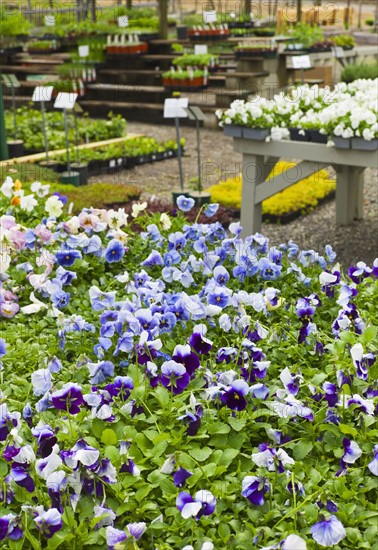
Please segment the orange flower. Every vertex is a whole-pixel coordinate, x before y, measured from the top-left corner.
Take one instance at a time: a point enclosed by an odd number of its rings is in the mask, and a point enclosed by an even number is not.
[[[13,206],[17,206],[20,205],[20,197],[18,196],[13,196],[11,200],[11,203],[9,203]]]
[[[20,190],[22,188],[22,184],[19,179],[16,179],[15,183],[14,181],[14,186],[15,190]]]

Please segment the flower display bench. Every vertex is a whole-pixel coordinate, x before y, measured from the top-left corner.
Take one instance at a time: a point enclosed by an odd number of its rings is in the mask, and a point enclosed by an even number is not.
[[[323,144],[287,141],[273,141],[269,142],[244,139],[234,137],[234,150],[242,155],[242,175],[243,179],[241,213],[241,224],[243,228],[243,237],[261,230],[262,218],[262,202],[266,199],[324,168],[331,166],[336,170],[336,224],[341,225],[350,225],[354,219],[363,219],[363,195],[364,173],[365,168],[370,167],[378,168],[378,156],[376,151],[341,150]],[[279,159],[302,159],[298,165],[267,181],[267,177]]]

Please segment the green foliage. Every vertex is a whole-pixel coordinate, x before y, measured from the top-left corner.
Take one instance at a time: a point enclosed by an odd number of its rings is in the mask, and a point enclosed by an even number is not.
[[[216,60],[212,54],[186,54],[179,57],[173,61],[173,64],[179,67],[206,67],[214,63]]]
[[[293,30],[291,32],[291,36],[294,40],[295,44],[296,43],[302,44],[304,48],[308,48],[317,42],[324,40],[324,35],[321,29],[317,26],[313,26],[309,24],[303,23],[297,23]]]
[[[80,187],[64,184],[52,184],[51,189],[52,192],[58,192],[67,197],[67,203],[74,202],[74,212],[79,213],[82,209],[90,206],[94,208],[110,208],[116,205],[119,206],[128,204],[132,201],[138,200],[140,195],[140,190],[135,187],[123,184],[101,183],[96,183],[89,185]]]
[[[356,41],[354,37],[351,35],[345,34],[342,34],[331,37],[330,39],[336,46],[345,47],[352,47],[356,45]]]
[[[378,77],[378,64],[376,61],[375,63],[363,64],[351,64],[346,66],[343,70],[341,76],[341,80],[347,83],[352,82],[359,79],[374,79]]]
[[[24,15],[20,12],[12,9],[10,11],[3,3],[0,7],[0,37],[14,37],[20,35],[28,35],[31,29],[31,25]]]
[[[78,118],[79,142],[82,143],[105,140],[120,137],[125,134],[126,126],[126,122],[121,115],[114,115],[109,112],[108,120],[92,119],[86,114]],[[44,150],[43,136],[41,131],[42,119],[42,113],[33,107],[24,106],[17,109],[16,116],[19,139],[23,139],[26,151],[40,151]],[[46,112],[46,121],[48,141],[50,150],[65,148],[64,120],[61,112],[58,111]],[[76,139],[74,124],[73,115],[69,115],[69,139],[70,143],[75,143]],[[5,118],[6,128],[8,132],[13,131],[13,116],[11,111],[5,111]],[[61,88],[62,92],[70,81],[59,81]]]

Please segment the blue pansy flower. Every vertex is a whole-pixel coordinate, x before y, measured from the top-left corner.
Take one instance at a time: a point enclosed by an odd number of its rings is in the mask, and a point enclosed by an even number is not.
[[[3,357],[6,353],[6,343],[4,339],[2,338],[0,338],[0,357]]]
[[[378,476],[378,445],[375,445],[374,448],[373,453],[373,457],[372,461],[368,464],[368,467],[370,471],[373,475]]]
[[[61,250],[56,252],[55,256],[57,261],[59,265],[64,267],[68,267],[73,265],[76,259],[81,259],[82,255],[80,251],[67,247],[63,245]]]
[[[178,208],[184,212],[188,212],[193,208],[195,204],[195,200],[189,197],[183,196],[185,195],[181,195],[177,198],[176,203],[178,207]]]
[[[341,540],[345,538],[346,534],[343,524],[339,521],[335,515],[331,515],[330,517],[319,522],[315,524],[311,527],[311,533],[313,538],[320,546],[329,547],[338,544]]]
[[[105,251],[105,260],[109,263],[117,262],[121,260],[125,253],[125,249],[123,244],[118,240],[116,239],[112,239],[108,244],[107,248]]]
[[[208,217],[212,217],[218,211],[219,205],[218,203],[214,203],[214,204],[208,204],[204,210],[204,214]]]
[[[227,388],[221,395],[221,400],[226,406],[232,410],[240,411],[245,409],[247,405],[247,402],[245,397],[248,393],[250,389],[247,383],[243,380],[238,379],[232,382]]]
[[[105,381],[107,377],[112,377],[114,374],[114,364],[109,361],[104,361],[97,363],[88,363],[88,367],[91,378],[90,379],[90,384],[99,384]]]

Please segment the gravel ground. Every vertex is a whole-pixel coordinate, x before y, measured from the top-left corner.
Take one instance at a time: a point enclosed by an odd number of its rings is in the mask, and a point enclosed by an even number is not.
[[[345,267],[362,260],[370,265],[378,255],[378,178],[377,170],[367,169],[365,173],[364,206],[364,219],[346,227],[337,227],[335,221],[335,200],[330,201],[317,208],[312,212],[286,225],[263,224],[262,233],[270,238],[272,243],[277,244],[292,239],[305,249],[311,248],[321,251],[326,244],[331,244],[337,253],[339,262]],[[204,186],[207,187],[223,179],[237,175],[241,170],[241,155],[233,151],[232,140],[218,131],[201,129],[201,140],[202,171]],[[177,159],[139,166],[132,171],[122,171],[117,174],[107,176],[106,181],[127,183],[136,185],[142,189],[142,199],[151,200],[154,195],[166,200],[169,205],[171,200],[171,190],[178,186],[179,180]],[[183,161],[184,180],[188,182],[197,175],[197,163],[195,130],[191,128],[181,128],[181,135],[186,138],[186,152]],[[168,126],[158,126],[139,123],[128,123],[128,132],[141,133],[153,136],[160,140],[175,139],[175,128]],[[91,178],[91,182],[98,181],[98,178]]]

